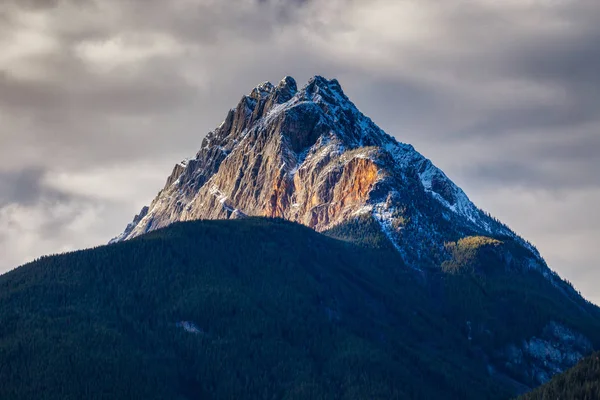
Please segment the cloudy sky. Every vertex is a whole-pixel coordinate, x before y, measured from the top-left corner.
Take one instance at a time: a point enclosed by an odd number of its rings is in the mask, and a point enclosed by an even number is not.
[[[442,168],[478,204],[538,246],[550,265],[592,301],[600,304],[600,212],[596,209],[600,203],[600,2],[594,0],[173,0],[2,0],[0,7],[0,273],[38,256],[101,244],[120,232],[135,213],[159,191],[175,162],[196,153],[205,134],[222,121],[228,109],[260,82],[292,75],[301,83],[316,74],[338,78],[352,101],[387,132],[412,145]]]

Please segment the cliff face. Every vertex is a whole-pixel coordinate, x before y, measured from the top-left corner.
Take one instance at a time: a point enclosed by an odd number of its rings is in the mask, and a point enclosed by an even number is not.
[[[316,76],[299,91],[292,77],[286,77],[276,86],[267,82],[256,87],[229,112],[222,124],[207,136],[195,158],[176,165],[165,186],[152,203],[115,241],[125,240],[180,220],[237,218],[245,215],[279,217],[304,224],[318,231],[325,231],[363,213],[371,213],[408,263],[418,268],[423,264],[436,263],[429,252],[422,251],[421,247],[428,246],[443,250],[444,241],[469,234],[505,235],[522,240],[504,226],[488,217],[469,201],[466,195],[437,168],[409,145],[399,143],[380,129],[359,111],[343,92],[338,82]],[[542,263],[536,251],[530,247],[532,260]]]

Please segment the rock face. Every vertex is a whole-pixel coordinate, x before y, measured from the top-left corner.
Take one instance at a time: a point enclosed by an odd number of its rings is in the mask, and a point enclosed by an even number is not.
[[[445,241],[476,234],[511,237],[523,243],[531,253],[531,258],[542,266],[543,262],[534,248],[528,245],[506,227],[480,211],[446,175],[409,145],[400,143],[384,132],[358,110],[346,96],[338,82],[315,76],[299,91],[293,78],[287,76],[276,86],[267,82],[256,87],[229,112],[221,125],[208,134],[195,158],[175,166],[163,189],[154,200],[147,211],[140,214],[115,241],[126,240],[177,221],[234,218],[246,215],[280,217],[304,224],[318,231],[325,231],[360,214],[371,213],[410,266],[417,268],[442,261],[423,248],[437,248],[442,255]]]

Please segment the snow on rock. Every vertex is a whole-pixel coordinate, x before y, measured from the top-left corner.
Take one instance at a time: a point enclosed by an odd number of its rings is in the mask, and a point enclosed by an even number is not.
[[[109,244],[116,243],[121,241],[125,239],[135,228],[141,220],[147,216],[149,210],[149,206],[144,206],[139,214],[135,216],[132,222],[128,224],[124,232],[109,241]]]
[[[447,228],[450,224],[458,235],[487,235],[513,238],[529,250],[547,276],[552,277],[536,249],[505,226],[482,211],[437,167],[408,144],[400,143],[360,112],[344,93],[338,81],[315,76],[299,90],[294,79],[286,76],[275,86],[268,82],[258,85],[231,110],[221,125],[208,134],[195,158],[177,164],[165,187],[147,210],[134,220],[114,241],[125,240],[181,220],[200,219],[233,218],[243,215],[281,217],[305,224],[319,231],[325,230],[369,209],[409,266],[419,269],[430,248],[443,249]],[[366,175],[369,162],[378,169],[376,180]],[[357,164],[355,160],[364,160],[366,164]],[[440,260],[426,260],[434,264]]]
[[[592,345],[586,337],[552,320],[544,329],[540,337],[533,336],[519,344],[510,344],[498,355],[505,360],[503,365],[510,373],[521,375],[524,381],[528,381],[533,386],[540,385],[550,380],[552,376],[571,367],[592,350]]]
[[[196,326],[193,322],[187,321],[181,321],[176,323],[176,326],[183,329],[185,331],[189,333],[196,334],[200,334],[204,333],[204,331]]]

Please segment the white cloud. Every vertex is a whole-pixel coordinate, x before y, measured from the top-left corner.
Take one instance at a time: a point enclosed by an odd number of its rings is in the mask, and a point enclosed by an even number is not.
[[[9,232],[0,243],[0,251],[3,255],[0,265],[0,269],[5,271],[46,254],[53,254],[77,249],[100,243],[94,232],[100,222],[98,211],[95,207],[73,203],[64,204],[51,202],[28,206],[13,204],[0,208],[0,232]]]
[[[105,39],[84,41],[76,45],[75,51],[93,70],[104,73],[110,73],[119,68],[135,68],[146,62],[151,62],[153,58],[168,57],[174,57],[180,55],[184,50],[183,46],[171,37],[166,35],[153,33],[132,33],[128,34],[123,34]]]
[[[174,163],[157,161],[151,162],[136,162],[128,164],[122,164],[93,168],[89,170],[70,170],[50,171],[45,174],[42,182],[46,187],[65,194],[91,198],[103,201],[129,203],[136,203],[136,200],[142,204],[156,194],[156,188],[163,184]]]
[[[0,206],[0,252],[3,256],[0,260],[0,272],[6,271],[43,255],[52,254],[105,244],[111,238],[117,235],[122,228],[145,203],[156,194],[156,190],[164,183],[164,171],[168,170],[167,165],[159,163],[143,163],[94,169],[89,171],[65,172],[47,172],[40,181],[39,197],[22,204],[14,201]]]
[[[48,16],[40,12],[21,12],[15,12],[12,29],[0,29],[0,47],[2,50],[0,53],[0,70],[17,79],[32,80],[44,79],[46,76],[43,66],[37,62],[38,57],[54,53],[59,50],[59,44],[57,40],[49,29],[48,22]]]

